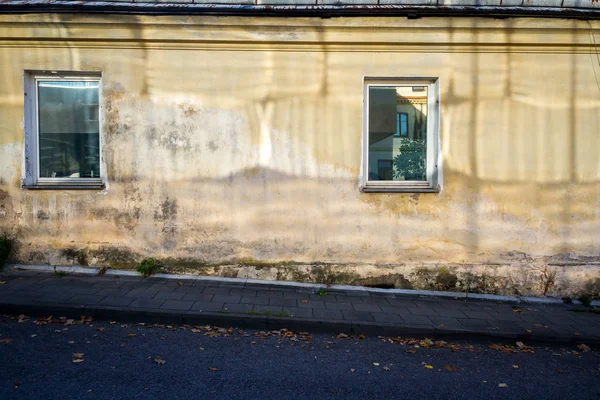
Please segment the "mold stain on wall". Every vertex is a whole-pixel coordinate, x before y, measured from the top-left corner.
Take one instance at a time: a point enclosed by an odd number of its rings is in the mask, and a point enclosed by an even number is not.
[[[340,21],[291,20],[292,26],[278,40],[292,40],[285,50],[259,31],[265,26],[277,26],[277,20],[212,19],[205,17],[183,18],[195,28],[216,23],[228,28],[207,38],[203,29],[177,30],[169,17],[148,18],[75,16],[63,23],[67,35],[83,35],[98,45],[93,49],[75,45],[67,49],[43,16],[0,16],[0,33],[6,33],[17,21],[23,37],[56,41],[56,47],[0,47],[0,69],[7,83],[0,88],[0,118],[0,229],[19,241],[12,261],[26,263],[103,265],[130,268],[147,255],[163,259],[169,269],[195,273],[452,290],[548,295],[593,290],[599,276],[600,194],[600,100],[589,55],[589,25],[582,21],[536,20],[539,43],[531,43],[530,29],[520,29],[527,22],[430,18],[425,21],[380,20],[375,28],[369,19],[353,18],[340,25]],[[71,191],[27,191],[20,188],[23,136],[22,73],[23,69],[102,70],[103,79],[103,160],[107,168],[108,188],[101,192]],[[400,70],[405,75],[440,76],[444,190],[438,194],[366,194],[358,189],[362,131],[362,76],[397,76]],[[114,24],[113,34],[134,44],[126,49],[104,39],[102,32],[87,25],[89,21]],[[143,32],[151,37],[180,37],[171,45],[136,42]],[[490,53],[485,42],[507,45]],[[240,259],[255,260],[265,267],[239,263]],[[465,53],[452,48],[476,42]],[[237,45],[223,52],[223,39]],[[389,44],[375,52],[372,42]],[[294,48],[296,38],[308,44]],[[557,265],[556,254],[567,254]]]

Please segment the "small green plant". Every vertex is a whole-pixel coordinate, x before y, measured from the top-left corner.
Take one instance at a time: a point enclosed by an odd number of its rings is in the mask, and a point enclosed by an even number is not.
[[[583,295],[578,298],[578,299],[582,304],[582,305],[586,307],[590,307],[591,305],[591,301],[592,301],[590,297],[586,295]]]
[[[573,302],[571,298],[569,297],[563,297],[562,299],[564,304],[573,304]]]
[[[160,264],[153,258],[146,258],[138,265],[137,270],[137,272],[141,273],[144,277],[147,277],[153,274],[160,268]]]
[[[12,243],[10,239],[5,235],[1,235],[3,236],[0,236],[0,267],[2,267],[8,260],[12,247]]]
[[[319,289],[316,293],[317,295],[322,296],[326,296],[328,294],[327,291],[323,290],[324,289]]]
[[[68,275],[67,272],[60,270],[60,271],[56,269],[56,266],[54,266],[54,275],[60,278],[66,277]]]

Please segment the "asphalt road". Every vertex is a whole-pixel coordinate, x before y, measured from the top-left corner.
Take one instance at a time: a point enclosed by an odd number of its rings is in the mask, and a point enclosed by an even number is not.
[[[35,324],[33,319],[21,322],[5,317],[0,319],[0,399],[337,399],[600,399],[600,353],[595,349],[585,352],[573,346],[521,348],[514,346],[491,349],[487,343],[452,342],[427,348],[431,343],[389,343],[377,338],[335,338],[331,335],[285,336],[285,332],[270,336],[252,331],[218,331],[195,327],[165,327],[92,321],[84,324],[67,325],[63,323]]]

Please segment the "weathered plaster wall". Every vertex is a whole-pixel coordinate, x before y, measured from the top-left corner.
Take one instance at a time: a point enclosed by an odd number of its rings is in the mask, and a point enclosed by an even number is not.
[[[326,264],[347,281],[387,274],[400,287],[399,273],[415,287],[429,287],[439,274],[458,274],[456,288],[507,293],[561,294],[595,290],[591,286],[600,275],[600,59],[594,41],[600,42],[599,22],[536,19],[408,19],[394,18],[303,19],[42,15],[0,16],[0,194],[0,229],[18,240],[14,262],[28,263],[132,266],[148,255],[163,258],[173,268],[191,268],[207,273],[245,276],[274,268],[256,276],[311,280],[320,274],[292,274],[303,265]],[[21,189],[23,150],[23,73],[26,69],[86,70],[103,71],[103,160],[108,170],[108,190],[101,192],[71,191],[30,191]],[[362,76],[440,76],[441,88],[441,133],[445,189],[439,194],[368,194],[358,191],[362,127]],[[242,259],[253,261],[231,269],[201,263],[230,263]],[[470,284],[478,277],[494,284]],[[261,269],[256,263],[276,264]],[[275,266],[286,260],[295,265]]]

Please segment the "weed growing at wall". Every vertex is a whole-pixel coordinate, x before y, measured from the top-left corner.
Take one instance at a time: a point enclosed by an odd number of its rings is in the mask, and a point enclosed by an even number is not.
[[[147,277],[153,274],[159,270],[160,268],[160,264],[153,258],[146,258],[138,265],[137,270],[140,273],[144,276]]]
[[[0,237],[0,267],[2,267],[8,260],[9,255],[11,251],[12,245],[12,244],[9,238],[5,235],[1,236]]]

